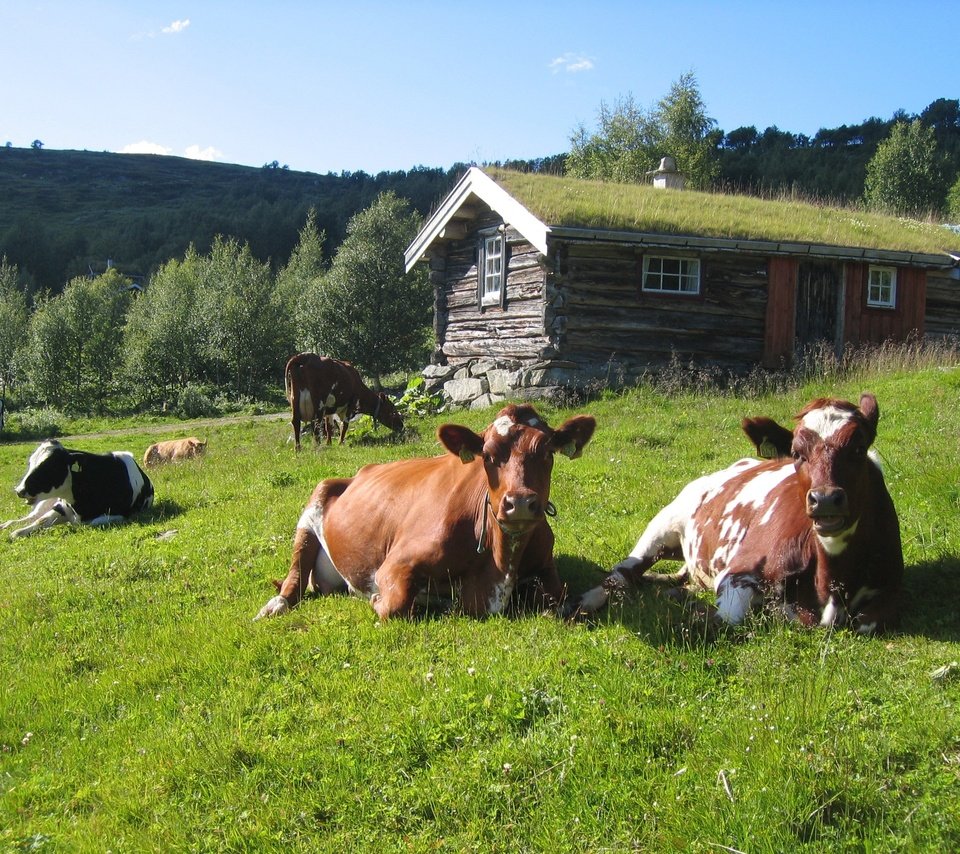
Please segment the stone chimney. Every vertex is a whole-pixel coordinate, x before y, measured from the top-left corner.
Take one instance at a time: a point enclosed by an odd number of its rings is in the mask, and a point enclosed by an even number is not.
[[[666,156],[661,159],[658,169],[646,173],[653,176],[653,187],[663,189],[671,189],[682,190],[684,186],[684,176],[678,171],[675,159],[671,156]]]

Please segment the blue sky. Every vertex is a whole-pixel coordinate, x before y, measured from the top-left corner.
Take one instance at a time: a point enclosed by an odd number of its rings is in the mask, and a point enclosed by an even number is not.
[[[393,170],[543,156],[568,150],[571,134],[579,124],[594,128],[599,105],[629,94],[643,107],[652,107],[684,72],[694,72],[709,114],[724,131],[751,124],[813,135],[818,129],[891,116],[898,108],[916,114],[938,97],[960,98],[960,70],[953,47],[958,15],[955,2],[652,2],[524,2],[435,0],[330,2],[182,0],[178,2],[0,0],[0,142],[26,148],[37,138],[49,149],[148,151],[256,166],[275,160],[296,170],[321,172]]]

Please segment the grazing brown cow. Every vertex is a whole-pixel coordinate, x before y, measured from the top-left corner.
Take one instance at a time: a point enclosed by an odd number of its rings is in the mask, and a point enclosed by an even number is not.
[[[876,435],[879,411],[875,396],[862,394],[859,405],[827,398],[812,401],[797,415],[797,426],[792,432],[767,418],[745,419],[742,425],[763,456],[780,456],[766,461],[743,459],[725,470],[694,480],[650,522],[630,555],[614,567],[601,585],[584,594],[577,608],[586,613],[604,606],[611,592],[637,583],[644,572],[663,557],[685,561],[679,576],[695,587],[714,587],[717,605],[714,617],[729,623],[739,623],[762,595],[779,599],[786,613],[806,625],[852,625],[860,634],[896,627],[899,618],[903,564],[898,518],[879,466],[868,450]]]
[[[202,441],[195,437],[189,437],[180,439],[164,441],[150,445],[145,452],[143,460],[145,467],[197,457],[204,453],[206,449],[206,440]]]
[[[358,372],[350,363],[310,353],[302,353],[292,357],[286,365],[285,374],[286,395],[292,410],[292,421],[296,450],[300,450],[300,421],[311,424],[315,436],[319,441],[321,422],[327,445],[332,442],[332,416],[336,415],[341,422],[339,443],[343,444],[350,419],[359,414],[369,414],[375,423],[381,422],[396,433],[403,431],[403,422],[393,403],[385,393],[371,391],[363,382]]]
[[[555,451],[576,459],[593,434],[596,420],[588,415],[575,416],[553,431],[530,405],[509,405],[480,436],[464,426],[443,424],[437,437],[449,453],[433,458],[421,458],[364,466],[354,478],[325,480],[317,486],[298,523],[289,575],[277,587],[280,592],[259,611],[258,618],[284,613],[300,600],[310,582],[315,592],[329,593],[346,589],[368,597],[381,620],[396,615],[410,615],[420,592],[449,596],[458,591],[461,610],[470,615],[503,612],[515,590],[533,582],[533,599],[539,604],[556,607],[566,592],[553,561],[553,534],[545,516],[554,511],[548,499]]]

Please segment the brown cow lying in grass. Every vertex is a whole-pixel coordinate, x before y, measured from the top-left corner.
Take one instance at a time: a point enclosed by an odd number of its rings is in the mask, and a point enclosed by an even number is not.
[[[743,459],[726,469],[690,482],[648,525],[630,555],[615,566],[601,585],[585,593],[572,610],[589,613],[605,605],[611,593],[637,584],[645,572],[662,558],[684,561],[679,577],[697,588],[713,587],[716,597],[715,619],[738,624],[756,603],[766,597],[776,600],[787,614],[806,625],[849,625],[862,634],[897,626],[902,597],[903,559],[897,513],[878,464],[868,451],[876,436],[879,410],[875,396],[864,393],[858,404],[827,398],[811,401],[799,414],[793,432],[768,418],[744,419],[743,427],[767,461]]]
[[[380,619],[410,615],[421,593],[458,597],[463,612],[473,615],[503,612],[519,588],[533,589],[532,598],[539,605],[556,607],[566,594],[553,559],[554,536],[546,517],[554,511],[549,501],[551,474],[556,451],[576,459],[593,434],[596,420],[589,415],[574,416],[554,431],[530,405],[510,405],[480,435],[461,425],[443,424],[437,434],[448,454],[365,466],[352,478],[323,480],[316,488],[297,525],[292,562],[287,579],[276,583],[279,594],[266,603],[256,618],[281,614],[298,603],[309,586],[324,594],[348,589],[369,598]]]
[[[194,436],[181,439],[164,441],[150,445],[145,452],[143,460],[145,467],[156,465],[163,463],[185,460],[202,455],[206,449],[206,440],[202,441]]]

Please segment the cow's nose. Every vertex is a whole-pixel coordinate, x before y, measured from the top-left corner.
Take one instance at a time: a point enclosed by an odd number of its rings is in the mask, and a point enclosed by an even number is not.
[[[807,512],[809,516],[834,516],[847,515],[849,510],[846,491],[841,488],[832,486],[832,488],[812,489],[807,492]]]
[[[528,519],[535,518],[540,515],[541,505],[537,493],[507,493],[502,500],[502,510],[505,517],[509,520]]]
[[[15,487],[15,493],[18,497],[22,499],[26,497],[27,493],[26,489],[23,487],[17,486],[19,487]]]

